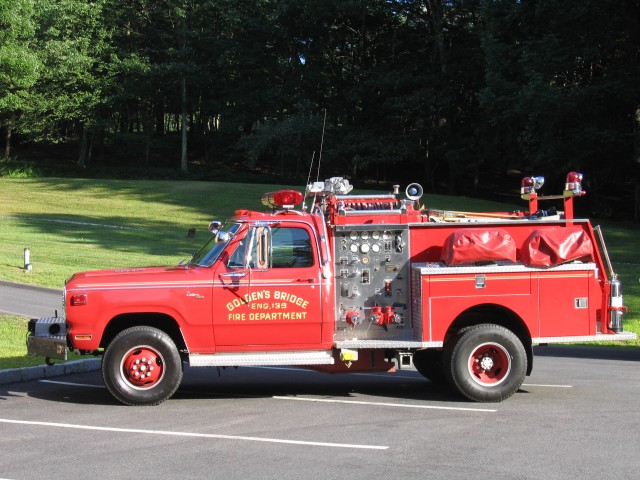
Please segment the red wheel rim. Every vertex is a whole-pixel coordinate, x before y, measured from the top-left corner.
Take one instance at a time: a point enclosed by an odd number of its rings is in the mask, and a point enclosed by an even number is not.
[[[470,356],[468,365],[470,374],[474,381],[483,386],[495,386],[500,384],[508,377],[511,366],[511,357],[504,347],[495,343],[485,343],[475,348]]]
[[[151,388],[161,380],[164,374],[164,363],[161,355],[155,350],[150,347],[137,347],[131,350],[123,357],[122,368],[123,375],[129,384],[135,388]]]

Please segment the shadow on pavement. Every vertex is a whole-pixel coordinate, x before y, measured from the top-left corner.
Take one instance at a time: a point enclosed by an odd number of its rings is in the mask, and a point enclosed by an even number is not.
[[[228,368],[219,372],[214,368],[187,368],[181,386],[169,402],[176,400],[207,400],[255,398],[270,398],[276,396],[307,396],[325,398],[362,400],[367,397],[367,401],[400,403],[419,402],[441,403],[446,406],[468,406],[473,405],[444,386],[430,382],[414,371],[404,371],[399,374],[364,374],[334,375],[299,369],[246,367],[238,369]],[[0,407],[3,400],[24,396],[48,401],[80,405],[121,406],[109,393],[103,382],[99,371],[17,383],[0,385]]]

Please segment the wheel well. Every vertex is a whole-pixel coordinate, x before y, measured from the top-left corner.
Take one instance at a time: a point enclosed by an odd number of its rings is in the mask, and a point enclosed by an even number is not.
[[[526,325],[520,317],[512,311],[502,306],[493,304],[486,304],[473,307],[461,313],[450,326],[445,336],[444,342],[445,344],[459,331],[464,328],[480,324],[487,323],[497,324],[506,328],[513,332],[521,341],[527,353],[527,375],[531,374],[533,363],[533,354],[531,336]]]
[[[109,322],[104,332],[99,347],[106,348],[116,335],[127,328],[144,325],[160,329],[170,336],[178,349],[182,353],[188,350],[179,326],[175,319],[168,315],[157,313],[133,313],[131,314],[122,314],[115,317]]]

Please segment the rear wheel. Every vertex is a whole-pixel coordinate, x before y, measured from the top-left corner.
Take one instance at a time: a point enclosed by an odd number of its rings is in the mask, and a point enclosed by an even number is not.
[[[471,400],[479,402],[499,402],[511,396],[519,389],[526,375],[527,365],[527,356],[523,345],[519,338],[511,331],[501,326],[492,324],[480,324],[461,331],[446,347],[444,351],[445,377],[452,387]]]
[[[171,337],[161,330],[146,326],[137,326],[125,330],[116,336],[106,349],[102,364],[102,370],[103,378],[108,390],[116,399],[125,404],[136,406],[159,404],[171,397],[180,385],[183,373],[180,355]]]

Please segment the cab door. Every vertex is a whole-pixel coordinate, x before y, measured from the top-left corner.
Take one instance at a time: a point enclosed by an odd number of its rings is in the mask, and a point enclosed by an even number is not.
[[[308,224],[300,222],[270,227],[260,226],[251,227],[224,264],[220,264],[215,272],[214,291],[214,336],[218,351],[232,351],[242,347],[251,350],[277,350],[308,349],[321,343],[321,279],[316,238]]]

